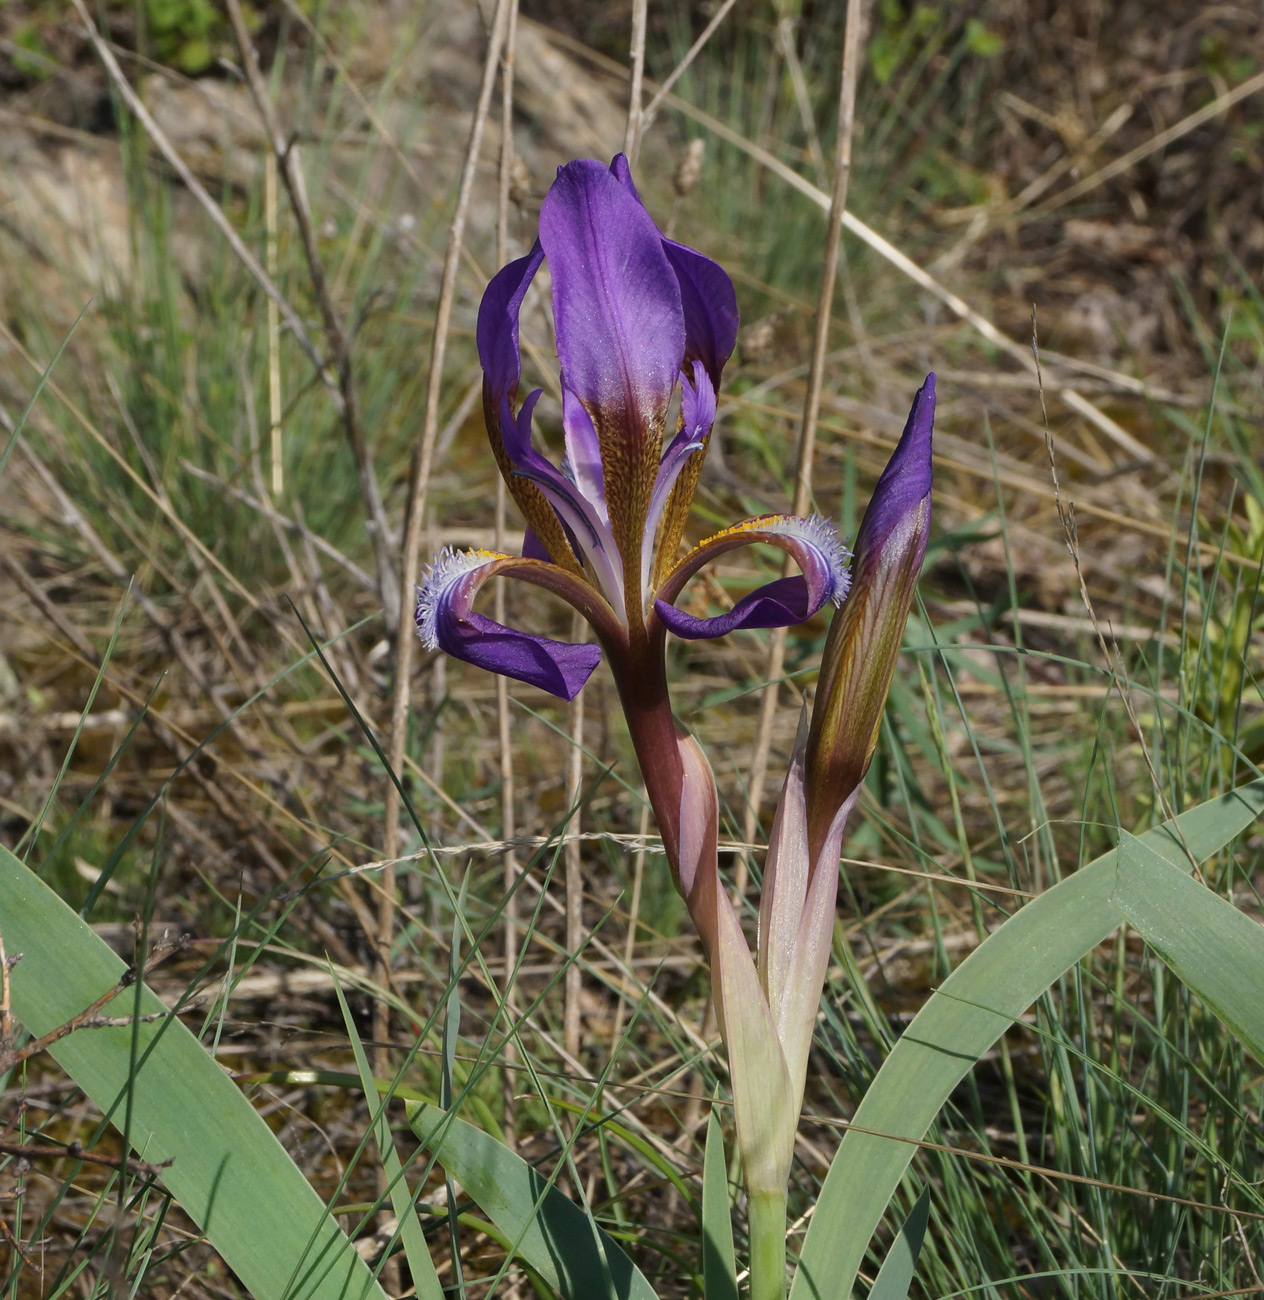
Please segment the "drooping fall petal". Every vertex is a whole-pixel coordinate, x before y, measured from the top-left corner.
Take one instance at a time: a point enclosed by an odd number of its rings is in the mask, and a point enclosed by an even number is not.
[[[511,629],[475,612],[472,607],[480,586],[498,573],[508,573],[555,592],[581,610],[596,625],[616,626],[611,612],[595,605],[591,588],[558,566],[536,559],[506,556],[486,551],[458,552],[444,550],[422,578],[415,615],[418,632],[427,649],[441,648],[453,657],[538,687],[562,699],[573,699],[601,660],[601,650],[597,645],[562,642]]]
[[[847,551],[832,523],[817,515],[806,519],[795,516],[773,515],[748,520],[703,541],[679,562],[662,587],[655,608],[659,620],[676,635],[688,640],[721,636],[739,628],[766,628],[793,625],[811,616],[828,602],[840,602],[848,591]],[[772,580],[739,601],[727,614],[700,619],[676,608],[674,602],[685,582],[707,562],[731,549],[757,542],[769,543],[789,553],[800,567],[802,576]]]

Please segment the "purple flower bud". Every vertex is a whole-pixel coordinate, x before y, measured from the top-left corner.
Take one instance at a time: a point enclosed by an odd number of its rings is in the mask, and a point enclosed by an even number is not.
[[[928,539],[931,519],[932,449],[935,385],[932,373],[917,394],[901,438],[877,484],[854,544],[851,593],[829,629],[811,720],[806,757],[807,824],[810,856],[815,865],[837,822],[868,770]]]

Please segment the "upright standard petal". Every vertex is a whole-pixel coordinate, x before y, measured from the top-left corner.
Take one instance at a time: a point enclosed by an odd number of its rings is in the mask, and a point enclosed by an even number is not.
[[[739,319],[735,292],[730,276],[715,262],[687,245],[663,237],[663,247],[679,281],[686,333],[684,358],[686,362],[700,360],[705,365],[714,386],[718,388],[722,371],[736,344]],[[626,156],[620,152],[612,161],[610,171],[639,204],[640,197],[634,183]]]
[[[664,238],[663,248],[677,278],[685,327],[684,366],[702,364],[714,390],[718,390],[722,371],[736,344],[739,320],[735,290],[729,276],[717,263],[686,245]],[[671,493],[657,508],[647,532],[658,547],[652,580],[656,586],[672,567],[683,534],[686,517],[696,489],[710,429],[709,421],[698,446],[693,448],[674,477]],[[640,202],[626,157],[619,153],[611,163],[610,171],[629,193]],[[661,532],[657,531],[658,520],[662,520]]]
[[[561,168],[540,212],[540,239],[552,274],[556,336],[563,383],[588,413],[598,441],[606,509],[631,584],[639,581],[641,538],[657,469],[670,398],[678,377],[685,348],[685,326],[677,279],[663,250],[661,236],[648,213],[632,193],[603,165],[586,159]],[[568,435],[582,438],[583,430],[568,428]]]
[[[810,727],[806,771],[809,841],[812,860],[817,864],[845,806],[864,778],[872,757],[905,626],[928,541],[931,517],[932,443],[934,408],[934,375],[929,376],[916,397],[903,435],[876,487],[856,538],[852,594],[829,629]]]

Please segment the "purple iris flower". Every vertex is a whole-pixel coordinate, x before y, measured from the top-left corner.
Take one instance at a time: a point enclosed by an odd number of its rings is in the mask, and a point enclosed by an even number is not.
[[[727,528],[680,555],[682,537],[715,415],[719,380],[736,341],[738,319],[733,282],[714,261],[660,233],[635,190],[626,159],[619,154],[609,167],[588,159],[562,167],[541,208],[538,240],[531,252],[498,271],[483,296],[477,325],[486,425],[499,468],[528,525],[523,556],[445,550],[424,575],[415,619],[424,644],[569,699],[577,694],[606,651],[661,824],[677,822],[680,775],[679,738],[667,701],[663,643],[667,631],[689,639],[719,636],[739,628],[770,628],[798,623],[847,593],[847,554],[833,525],[821,517],[763,516]],[[541,389],[520,400],[519,315],[530,284],[545,260],[549,266],[561,385],[564,458],[559,468],[534,445],[531,423]],[[735,547],[759,541],[778,546],[794,558],[801,574],[767,583],[716,618],[697,618],[675,607],[684,585],[706,562]],[[498,624],[472,609],[480,588],[497,573],[519,578],[557,594],[585,616],[599,645],[564,643]],[[665,784],[656,792],[655,758],[666,764]],[[677,390],[679,413],[672,431],[667,424]],[[671,856],[675,826],[663,827]]]

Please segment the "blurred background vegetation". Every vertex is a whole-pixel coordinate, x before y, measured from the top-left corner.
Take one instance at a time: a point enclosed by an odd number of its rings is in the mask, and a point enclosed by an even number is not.
[[[355,1094],[294,1072],[352,1070],[327,956],[388,1069],[454,986],[462,999],[461,1067],[475,1117],[546,1162],[562,1141],[538,1096],[596,1107],[574,1140],[586,1196],[669,1296],[698,1293],[691,1233],[706,1098],[724,1077],[699,1047],[714,1036],[696,944],[651,837],[611,685],[599,672],[587,689],[581,790],[587,948],[565,952],[556,837],[568,828],[566,710],[526,687],[509,690],[513,825],[522,880],[516,1042],[483,1041],[506,994],[500,928],[507,843],[496,683],[460,664],[419,656],[403,782],[419,821],[406,820],[387,969],[379,945],[386,744],[394,656],[345,419],[299,340],[170,161],[174,151],[325,354],[321,300],[286,191],[269,180],[268,139],[219,0],[102,0],[91,12],[165,142],[137,121],[73,9],[58,0],[11,0],[0,12],[0,835],[130,957],[138,918],[185,943],[153,979],[167,998],[194,992],[193,1013],[314,1182],[351,1214],[376,1197],[376,1169],[357,1151],[367,1112]],[[795,1175],[807,1208],[844,1120],[908,1014],[1016,900],[1047,885],[1133,830],[1257,773],[1264,750],[1259,594],[1264,533],[1264,18],[1255,4],[877,1],[867,8],[849,209],[920,269],[921,278],[847,234],[814,479],[816,505],[851,531],[925,370],[940,374],[935,537],[878,755],[848,841],[844,896]],[[919,1295],[1181,1296],[1262,1290],[1261,1069],[1124,933],[1037,1007],[963,1087],[909,1178],[937,1189]],[[396,546],[420,433],[442,260],[486,45],[486,8],[454,1],[289,0],[243,6],[284,137],[299,154],[327,298],[346,325],[360,421]],[[659,112],[640,149],[637,183],[660,225],[723,262],[737,281],[743,327],[695,514],[695,534],[790,503],[826,216],[769,161],[829,192],[845,5],[748,2],[733,7]],[[0,1286],[7,1297],[106,1294],[117,1269],[144,1296],[236,1294],[234,1281],[159,1198],[122,1206],[68,1161],[27,1162],[0,1148]],[[610,157],[623,143],[631,4],[523,3],[517,31],[509,251],[526,251],[554,167],[574,156]],[[767,648],[758,634],[671,648],[678,711],[708,747],[729,806],[727,868],[756,880],[769,811],[825,632],[821,617],[792,631],[759,818],[749,783]],[[477,174],[440,393],[440,434],[424,501],[425,547],[492,544],[496,486],[481,420],[472,321],[495,257],[500,116],[492,107]],[[0,1135],[87,1136],[98,1117],[49,1061],[5,1080]],[[665,79],[719,6],[651,4],[645,73]],[[711,611],[769,577],[777,559],[738,555],[688,596]],[[1213,884],[1259,918],[1259,835],[1217,867]],[[457,979],[448,963],[457,889],[468,927],[493,936]],[[497,1247],[472,1224],[463,1248],[470,1295],[501,1267]],[[511,617],[566,637],[566,612],[509,589]],[[581,965],[582,1050],[564,1044],[562,972]],[[1047,440],[1076,523],[1073,552],[1057,513]],[[434,1041],[409,1066],[413,1086],[438,1092]],[[547,321],[525,327],[548,365]],[[543,437],[557,428],[557,404],[544,398]]]

